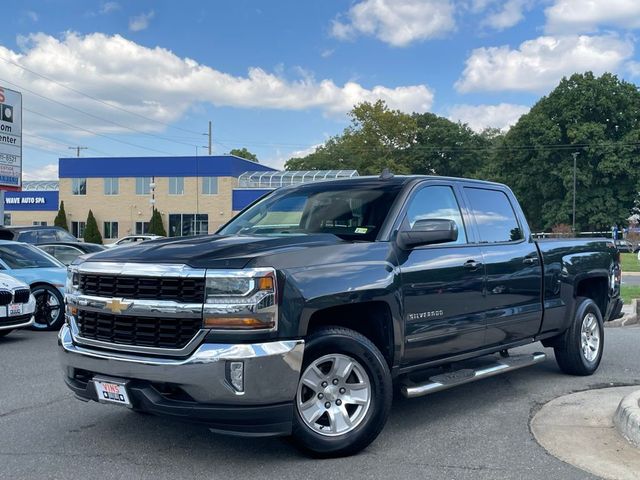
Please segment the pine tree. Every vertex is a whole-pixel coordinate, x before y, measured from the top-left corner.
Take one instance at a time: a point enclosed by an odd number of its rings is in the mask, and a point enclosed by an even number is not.
[[[84,233],[84,241],[88,243],[102,244],[103,242],[101,234],[100,234],[96,220],[91,210],[89,212]]]
[[[166,231],[163,225],[162,217],[159,211],[154,207],[152,216],[150,222],[148,232],[150,234],[162,236],[167,236]]]
[[[59,227],[69,231],[68,226],[68,224],[66,214],[64,206],[64,201],[61,201],[60,204],[59,210],[54,220],[54,226]]]

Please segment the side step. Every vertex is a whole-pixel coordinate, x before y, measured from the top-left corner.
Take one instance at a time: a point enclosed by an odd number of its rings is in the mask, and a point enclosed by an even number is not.
[[[517,355],[499,359],[495,357],[494,362],[475,368],[467,368],[441,374],[430,377],[426,382],[418,384],[408,381],[402,386],[401,390],[403,395],[408,398],[412,398],[422,396],[500,374],[533,365],[542,362],[546,359],[546,353],[532,353],[534,354]]]

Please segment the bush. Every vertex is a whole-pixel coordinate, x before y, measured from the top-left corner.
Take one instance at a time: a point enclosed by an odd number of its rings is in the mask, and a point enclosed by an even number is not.
[[[154,207],[152,216],[150,222],[148,233],[154,235],[167,236],[165,229],[163,225],[162,217],[159,211]]]
[[[63,200],[62,202],[61,200],[59,209],[57,215],[54,220],[54,226],[62,228],[68,231],[69,232],[67,219]]]
[[[84,241],[88,243],[102,244],[103,240],[98,228],[96,220],[91,210],[89,212],[84,233]]]

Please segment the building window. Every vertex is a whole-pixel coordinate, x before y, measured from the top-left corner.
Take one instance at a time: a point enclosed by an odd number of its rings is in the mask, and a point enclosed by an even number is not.
[[[137,221],[135,225],[135,233],[136,235],[140,235],[149,233],[150,222],[142,221]]]
[[[176,236],[203,235],[208,233],[208,214],[169,214],[169,236],[175,237]]]
[[[33,221],[32,224],[34,226],[46,226],[48,225],[46,221]]]
[[[112,221],[108,221],[104,222],[104,238],[107,239],[117,239],[118,237],[118,222]]]
[[[3,221],[3,225],[7,226],[11,225],[11,213],[6,213],[5,211]]]
[[[136,195],[150,195],[150,185],[152,182],[152,177],[136,177]]]
[[[213,195],[218,193],[218,177],[202,177],[202,195]]]
[[[184,195],[184,177],[169,177],[169,195]]]
[[[104,194],[107,195],[118,195],[119,193],[119,178],[104,178]]]
[[[72,231],[72,235],[77,238],[83,238],[86,224],[84,221],[72,221],[71,223]]]
[[[72,195],[86,195],[86,187],[87,179],[85,178],[73,178],[72,181]]]

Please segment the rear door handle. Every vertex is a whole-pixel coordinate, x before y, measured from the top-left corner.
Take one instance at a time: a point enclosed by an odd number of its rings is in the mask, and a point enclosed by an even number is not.
[[[530,257],[525,257],[523,261],[524,264],[529,265],[533,265],[538,263],[538,257],[536,256],[532,256]]]
[[[482,263],[480,263],[474,260],[469,260],[463,264],[464,269],[473,270],[471,271],[476,270],[481,267]]]

